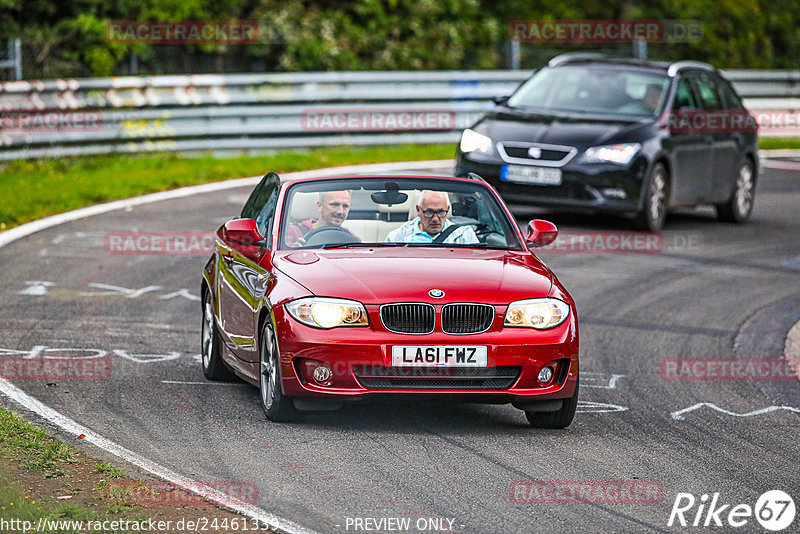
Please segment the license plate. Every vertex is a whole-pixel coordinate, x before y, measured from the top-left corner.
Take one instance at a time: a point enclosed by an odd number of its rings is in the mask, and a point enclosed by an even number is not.
[[[501,176],[501,180],[511,182],[541,185],[560,185],[562,182],[562,169],[554,168],[514,165],[506,165],[502,167]]]
[[[392,365],[400,367],[416,367],[435,366],[458,367],[487,367],[487,350],[486,346],[392,346]]]

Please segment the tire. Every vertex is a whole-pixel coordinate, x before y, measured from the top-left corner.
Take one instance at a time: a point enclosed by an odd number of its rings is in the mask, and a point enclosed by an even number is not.
[[[206,290],[203,300],[203,319],[201,329],[201,363],[204,375],[207,379],[215,381],[222,381],[233,380],[235,377],[222,360],[220,343],[210,295],[210,291]]]
[[[667,200],[669,181],[669,175],[666,168],[663,163],[659,162],[655,164],[651,173],[647,188],[643,210],[638,213],[635,219],[634,224],[637,229],[649,231],[659,231],[663,228],[666,217],[667,207]]]
[[[268,317],[261,331],[259,346],[259,375],[260,395],[262,406],[268,419],[275,422],[288,422],[294,420],[298,415],[291,398],[283,395],[280,374],[280,364],[279,351],[273,327]]]
[[[576,411],[579,391],[579,384],[576,378],[576,384],[575,391],[572,397],[565,399],[560,409],[553,412],[545,412],[525,411],[526,417],[531,426],[535,428],[550,429],[563,429],[570,425],[574,417]]]
[[[753,165],[748,159],[744,159],[739,166],[736,178],[735,187],[730,199],[724,203],[716,205],[717,214],[719,221],[734,223],[742,223],[747,220],[752,212],[755,196],[755,181]]]

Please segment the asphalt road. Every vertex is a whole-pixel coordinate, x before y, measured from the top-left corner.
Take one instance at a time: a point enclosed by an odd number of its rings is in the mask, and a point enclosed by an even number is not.
[[[0,347],[3,358],[37,354],[75,357],[100,356],[112,365],[110,378],[94,380],[16,380],[14,384],[55,409],[141,455],[195,480],[253,482],[259,487],[257,506],[319,532],[357,532],[358,518],[411,518],[411,532],[435,532],[433,517],[453,520],[451,531],[477,533],[578,532],[636,532],[698,529],[666,527],[677,493],[719,494],[719,504],[754,504],[763,491],[780,489],[791,494],[800,507],[800,414],[784,408],[747,415],[774,406],[800,408],[798,381],[674,381],[662,379],[661,362],[667,358],[774,358],[782,355],[782,339],[800,314],[800,171],[765,170],[759,185],[754,217],[747,226],[718,223],[709,209],[670,215],[661,252],[645,254],[550,253],[541,255],[578,301],[581,335],[581,406],[573,424],[564,431],[531,430],[522,412],[507,406],[370,402],[306,416],[300,424],[274,424],[265,420],[256,389],[241,383],[217,384],[204,381],[199,362],[200,328],[199,283],[206,255],[118,255],[105,252],[104,235],[116,231],[211,231],[238,211],[249,191],[240,189],[156,203],[67,223],[35,234],[0,249],[1,270]],[[641,481],[664,492],[645,503],[595,502],[519,503],[532,495],[515,492],[515,480],[583,481],[599,488],[606,481]],[[547,215],[561,230],[602,231],[628,230],[625,220],[553,212]],[[514,207],[521,222],[543,213]],[[763,532],[753,517],[739,532]],[[691,522],[698,506],[685,513]],[[799,517],[788,531],[798,532]]]

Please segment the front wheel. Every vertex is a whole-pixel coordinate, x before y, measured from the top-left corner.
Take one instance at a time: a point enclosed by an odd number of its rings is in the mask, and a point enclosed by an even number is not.
[[[280,362],[279,351],[273,327],[268,317],[261,332],[260,349],[260,370],[259,374],[260,394],[262,405],[268,419],[277,422],[286,422],[295,419],[297,413],[291,398],[283,395],[280,376]]]
[[[235,377],[226,366],[222,359],[220,343],[215,320],[213,306],[211,300],[210,291],[205,291],[203,302],[203,320],[201,328],[201,363],[204,374],[208,380],[220,381],[231,380]]]
[[[576,376],[576,384],[573,396],[564,400],[562,406],[559,410],[552,412],[547,412],[525,411],[526,417],[532,427],[536,428],[551,429],[563,429],[570,425],[574,417],[576,411],[578,399],[579,387],[578,380]]]
[[[745,160],[740,164],[736,179],[734,191],[731,197],[727,202],[716,205],[717,215],[719,220],[724,222],[741,223],[748,219],[753,209],[755,193],[755,181],[753,165],[749,160]]]
[[[660,162],[655,164],[651,174],[650,182],[646,192],[643,211],[639,212],[635,220],[635,226],[639,229],[650,231],[658,231],[662,229],[666,218],[667,204],[668,183],[669,179],[667,170],[663,163]]]

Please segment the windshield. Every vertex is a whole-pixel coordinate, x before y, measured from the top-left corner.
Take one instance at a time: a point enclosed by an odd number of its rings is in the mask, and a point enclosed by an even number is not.
[[[575,65],[552,68],[543,68],[521,86],[510,98],[508,102],[509,107],[532,108],[539,111],[610,115],[623,115],[647,117],[656,115],[662,109],[669,83],[669,78],[663,74],[628,68],[604,65],[599,66]]]
[[[279,242],[280,249],[298,249],[368,247],[447,247],[521,249],[513,225],[495,197],[484,183],[437,179],[390,177],[366,177],[306,182],[293,185],[287,192],[283,211]]]

